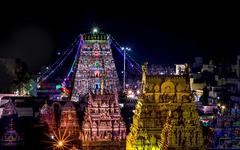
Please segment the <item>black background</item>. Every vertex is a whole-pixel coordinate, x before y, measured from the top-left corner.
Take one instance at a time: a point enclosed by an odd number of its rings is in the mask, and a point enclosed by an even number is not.
[[[43,4],[38,2],[12,5],[1,5],[0,50],[0,57],[17,57],[26,61],[31,71],[34,72],[39,71],[40,67],[51,64],[58,57],[56,52],[63,52],[80,33],[89,32],[95,25],[102,31],[111,34],[121,45],[132,47],[131,55],[140,63],[146,61],[157,64],[168,64],[192,62],[195,56],[202,56],[205,58],[214,58],[218,60],[234,60],[239,51],[240,38],[239,37],[239,11],[236,4],[200,3],[193,4],[187,3],[178,3],[172,2],[168,4],[154,3],[149,1],[135,2],[114,1],[110,2],[106,2],[100,1],[87,3],[81,0],[77,3],[65,2],[59,6],[60,2],[48,3]]]

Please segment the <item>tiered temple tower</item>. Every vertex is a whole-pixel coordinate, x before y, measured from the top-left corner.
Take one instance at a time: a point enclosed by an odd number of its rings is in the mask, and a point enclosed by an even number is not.
[[[18,119],[18,116],[15,105],[11,100],[9,102],[5,104],[2,114],[3,130],[2,128],[4,134],[2,135],[0,148],[1,150],[1,144],[3,147],[8,146],[17,146],[19,145],[21,141],[20,136],[14,126],[15,126],[16,123]]]
[[[83,150],[103,149],[110,150],[124,150],[126,146],[125,144],[126,134],[126,129],[125,124],[122,117],[121,118],[120,110],[118,102],[118,95],[116,91],[115,93],[107,94],[97,94],[89,93],[89,98],[87,107],[85,110],[85,114],[80,138],[82,142],[82,146]]]
[[[134,109],[133,123],[130,130],[131,131],[127,137],[127,149],[131,150],[142,149],[173,149],[177,150],[184,149],[203,149],[203,143],[202,130],[200,126],[198,114],[195,107],[194,100],[191,94],[189,83],[189,79],[187,69],[184,75],[161,75],[157,73],[153,75],[147,71],[147,63],[142,68],[143,72],[142,83],[142,94],[139,98],[135,110]]]
[[[77,68],[75,76],[73,90],[71,98],[72,101],[79,101],[79,98],[86,95],[89,91],[90,90],[94,92],[100,92],[101,87],[104,86],[105,90],[112,91],[118,88],[119,80],[118,82],[118,77],[110,45],[110,35],[95,32],[95,33],[86,34],[82,35],[81,36],[82,43],[80,56],[78,60]],[[101,83],[102,75],[105,74],[105,79],[103,84]]]
[[[49,129],[49,133],[50,132],[55,129],[57,128],[55,127],[57,127],[54,113],[53,108],[48,105],[47,102],[46,102],[40,110],[40,123],[45,124],[47,124]]]
[[[76,109],[73,103],[68,101],[62,108],[61,114],[60,125],[60,129],[63,133],[64,132],[66,131],[68,135],[72,137],[72,138],[76,138],[77,139],[79,135],[79,128],[80,130],[79,125],[78,118],[77,114]]]
[[[4,132],[1,143],[4,146],[18,146],[16,145],[20,144],[21,139],[20,138],[19,134],[17,132],[14,127],[14,124],[13,119],[11,119],[9,125],[8,129]]]

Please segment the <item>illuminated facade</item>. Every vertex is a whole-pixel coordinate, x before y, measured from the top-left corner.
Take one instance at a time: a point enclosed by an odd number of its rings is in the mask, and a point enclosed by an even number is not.
[[[2,120],[4,129],[2,130],[4,131],[2,136],[1,143],[2,146],[18,146],[16,145],[20,144],[21,140],[19,135],[14,127],[14,125],[18,118],[18,114],[16,110],[15,104],[10,100],[9,102],[5,104],[2,114]]]
[[[100,92],[101,87],[104,86],[105,88],[104,90],[112,91],[118,88],[119,80],[118,82],[118,77],[114,61],[112,54],[112,51],[110,47],[110,36],[106,34],[94,33],[90,34],[85,34],[81,36],[83,43],[81,47],[81,52],[78,61],[77,68],[74,80],[74,84],[71,99],[73,101],[79,101],[79,98],[86,95],[89,91],[90,90],[94,92]],[[105,74],[105,78],[104,83],[101,83],[101,81],[103,74]]]
[[[79,125],[77,113],[74,105],[72,102],[67,102],[62,108],[61,114],[60,125],[60,129],[63,133],[64,132],[66,131],[68,135],[72,137],[73,138],[77,138],[79,135]]]
[[[11,120],[13,119],[14,124],[16,121],[17,123],[18,118],[18,114],[16,108],[15,103],[10,100],[4,105],[3,111],[2,109],[2,114],[1,116],[3,125],[2,123],[2,125],[4,129],[7,129]]]
[[[124,150],[126,146],[125,144],[126,134],[126,129],[125,124],[122,117],[121,118],[120,110],[118,102],[118,96],[117,92],[114,94],[95,94],[89,93],[89,97],[88,104],[85,110],[85,114],[80,138],[82,142],[82,146],[83,150],[98,150],[103,149],[120,150]]]
[[[41,109],[40,112],[40,123],[47,124],[49,129],[49,131],[54,130],[56,128],[56,124],[54,112],[52,107],[50,107],[46,102]]]
[[[13,119],[11,119],[9,124],[8,128],[3,135],[1,142],[1,145],[6,146],[15,146],[19,144],[20,144],[21,139],[20,138],[19,134],[17,132],[14,128],[14,124]]]
[[[184,149],[203,149],[203,145],[202,130],[200,126],[199,118],[196,109],[193,98],[190,93],[189,78],[187,72],[183,75],[152,75],[147,69],[146,63],[142,68],[143,72],[142,81],[142,94],[139,98],[134,111],[133,122],[130,129],[130,133],[128,134],[126,144],[126,148],[130,150],[161,149],[173,149],[177,150]]]

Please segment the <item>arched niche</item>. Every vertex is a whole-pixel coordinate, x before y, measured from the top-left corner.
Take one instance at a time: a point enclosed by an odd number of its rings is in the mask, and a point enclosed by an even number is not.
[[[154,88],[154,92],[157,93],[159,92],[160,88],[159,84],[155,84]]]
[[[161,92],[164,93],[175,93],[175,85],[173,84],[174,83],[168,80],[164,82],[161,87]]]

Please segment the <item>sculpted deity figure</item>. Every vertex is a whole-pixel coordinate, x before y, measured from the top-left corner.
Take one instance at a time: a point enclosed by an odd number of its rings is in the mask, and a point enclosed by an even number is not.
[[[187,146],[189,142],[190,144],[190,140],[191,138],[190,139],[191,134],[190,136],[190,130],[188,128],[185,133],[186,140]]]
[[[156,93],[159,92],[160,87],[159,87],[158,83],[156,86],[155,84],[154,90]]]
[[[150,142],[151,146],[155,146],[156,144],[156,139],[154,135],[152,134],[151,133]]]
[[[184,64],[185,68],[185,74],[189,74],[189,69],[190,69],[188,64],[186,64],[188,63]]]

